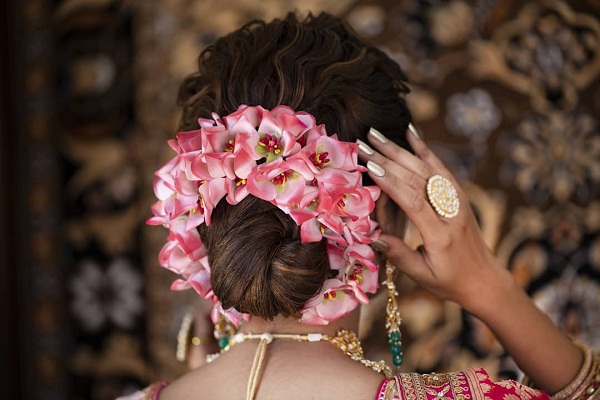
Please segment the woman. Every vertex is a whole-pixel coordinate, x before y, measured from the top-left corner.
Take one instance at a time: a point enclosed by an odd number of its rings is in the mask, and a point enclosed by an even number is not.
[[[192,288],[215,303],[214,319],[224,348],[219,357],[172,383],[158,383],[129,397],[135,399],[288,399],[333,398],[356,399],[430,398],[451,399],[548,399],[548,394],[509,381],[493,384],[482,369],[448,374],[402,374],[385,378],[388,367],[379,362],[365,359],[353,332],[358,330],[359,310],[382,281],[393,296],[393,264],[439,297],[452,300],[488,324],[536,387],[562,398],[576,398],[581,391],[594,389],[598,361],[570,341],[538,311],[483,242],[466,197],[453,176],[414,133],[407,133],[411,117],[403,97],[409,92],[401,69],[381,51],[360,41],[338,18],[322,14],[299,22],[294,15],[270,23],[254,22],[219,40],[200,55],[198,72],[185,81],[181,90],[183,113],[181,131],[171,145],[178,155],[156,173],[155,190],[159,198],[149,222],[169,227],[170,235],[160,254],[161,264],[183,276],[171,286],[175,289]],[[424,247],[415,252],[401,241],[403,218],[395,205],[399,205],[423,235]],[[388,312],[389,343],[395,361],[401,363],[400,339],[392,295]],[[227,335],[223,317],[239,327],[239,334]],[[373,213],[384,233],[370,220]],[[367,168],[357,165],[357,152]]]

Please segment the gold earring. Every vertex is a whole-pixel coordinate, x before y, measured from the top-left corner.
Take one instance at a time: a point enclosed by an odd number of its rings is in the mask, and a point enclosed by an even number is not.
[[[386,308],[386,324],[385,326],[388,332],[388,336],[387,338],[394,366],[401,366],[403,362],[403,357],[401,337],[400,327],[401,323],[401,319],[397,301],[398,292],[396,291],[396,287],[393,280],[393,276],[396,268],[389,260],[386,260],[386,279],[383,284],[387,286],[388,292],[388,298]]]
[[[228,349],[230,337],[234,336],[237,332],[236,328],[227,318],[220,314],[218,321],[214,325],[214,337],[217,339],[220,350],[226,350]]]

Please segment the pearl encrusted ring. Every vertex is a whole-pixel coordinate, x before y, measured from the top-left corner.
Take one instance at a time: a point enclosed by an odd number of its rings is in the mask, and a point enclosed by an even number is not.
[[[440,216],[447,218],[452,218],[458,215],[459,207],[460,204],[457,192],[456,190],[449,180],[440,175],[434,175],[427,181],[427,194],[431,205]]]

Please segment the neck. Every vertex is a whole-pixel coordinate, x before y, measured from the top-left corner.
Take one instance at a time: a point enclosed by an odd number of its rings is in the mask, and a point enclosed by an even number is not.
[[[311,342],[319,342],[326,341],[332,344],[345,355],[387,377],[391,375],[391,369],[382,361],[372,361],[365,358],[363,350],[356,333],[359,324],[360,308],[358,308],[346,316],[340,318],[326,326],[318,325],[309,325],[301,323],[295,318],[276,318],[271,322],[254,316],[240,328],[240,335],[235,335],[230,345],[251,339],[260,340],[255,355],[250,377],[248,389],[252,396],[247,398],[253,398],[263,368],[267,345],[271,342],[276,334],[309,335],[302,339],[283,335],[285,339],[303,340]],[[311,340],[310,334],[328,335],[324,338],[320,336],[315,340]],[[273,336],[264,334],[273,334]]]
[[[297,318],[289,317],[286,318],[279,316],[270,321],[254,316],[250,320],[241,326],[240,331],[247,333],[287,333],[298,334],[319,333],[333,336],[341,329],[348,329],[357,332],[359,324],[360,308],[358,308],[348,315],[340,318],[327,325],[310,325],[299,322]]]

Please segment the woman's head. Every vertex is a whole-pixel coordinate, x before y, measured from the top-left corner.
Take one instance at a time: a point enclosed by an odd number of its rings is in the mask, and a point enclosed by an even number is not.
[[[180,89],[180,100],[183,110],[180,129],[184,131],[198,129],[198,117],[209,118],[214,111],[220,115],[232,114],[243,104],[271,109],[279,105],[286,105],[297,111],[305,111],[315,116],[318,124],[324,124],[330,134],[337,133],[340,139],[353,142],[358,138],[364,139],[369,128],[374,127],[402,146],[408,147],[403,135],[410,121],[410,115],[403,96],[408,92],[404,75],[397,64],[379,50],[360,41],[340,19],[327,14],[309,17],[301,22],[291,13],[284,19],[267,23],[255,21],[220,39],[201,53],[198,62],[198,71],[186,79]],[[214,208],[212,225],[200,227],[201,237],[206,246],[211,269],[211,286],[225,309],[234,308],[242,312],[271,319],[278,315],[295,316],[317,293],[331,272],[325,242],[301,244],[299,226],[285,213],[265,201],[250,196],[234,207],[222,201]]]
[[[337,133],[342,140],[354,141],[358,138],[364,139],[369,128],[374,127],[404,147],[408,147],[403,135],[410,121],[410,115],[403,96],[408,93],[405,76],[398,65],[380,50],[361,41],[342,20],[325,13],[309,17],[302,22],[292,13],[284,19],[270,22],[255,21],[220,39],[201,53],[198,60],[198,71],[186,79],[180,90],[180,100],[183,110],[180,129],[185,130],[197,129],[197,117],[209,118],[212,112],[222,115],[233,113],[241,104],[260,105],[269,110],[281,104],[310,113],[316,117],[318,124],[325,124],[329,133]]]

